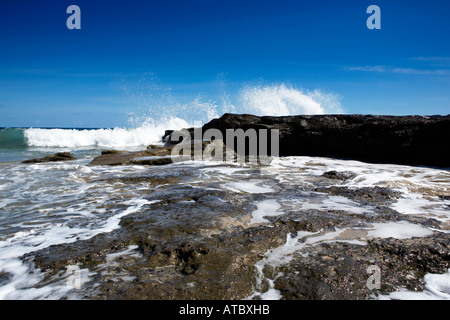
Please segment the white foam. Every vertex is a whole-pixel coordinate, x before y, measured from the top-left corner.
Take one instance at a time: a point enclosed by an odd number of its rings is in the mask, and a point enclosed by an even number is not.
[[[121,218],[132,213],[139,212],[145,204],[146,205],[158,202],[160,200],[149,201],[145,199],[133,199],[122,203],[130,206],[125,210],[119,214],[117,214],[107,220],[101,228],[95,230],[96,233],[105,232],[110,232],[118,228]]]
[[[137,245],[130,245],[125,250],[115,253],[111,253],[106,256],[106,262],[109,266],[114,265],[116,265],[116,260],[125,256],[138,257],[142,256],[135,250],[139,248],[138,247]]]
[[[374,229],[368,231],[368,236],[372,237],[387,238],[391,237],[398,239],[407,239],[415,237],[425,237],[433,234],[433,231],[427,228],[420,225],[411,223],[406,221],[398,221],[400,222],[376,223],[372,224]]]
[[[274,189],[269,186],[262,184],[261,185],[262,181],[244,181],[240,182],[230,182],[223,185],[225,188],[234,192],[258,193],[270,193],[275,191]]]
[[[144,199],[131,199],[122,203],[129,206],[128,208],[119,213],[112,216],[96,227],[90,225],[85,228],[69,226],[64,224],[53,224],[49,223],[40,225],[28,230],[18,232],[4,241],[0,241],[0,271],[7,273],[12,275],[12,279],[5,285],[0,288],[0,300],[6,299],[51,298],[55,297],[60,298],[71,289],[65,285],[52,285],[39,289],[31,287],[43,279],[43,274],[37,271],[30,272],[29,267],[21,261],[20,257],[27,253],[36,251],[53,245],[73,242],[90,238],[100,233],[113,231],[119,227],[120,219],[129,214],[137,212],[145,205],[157,202]]]
[[[241,173],[246,171],[247,169],[236,166],[218,166],[214,165],[214,166],[203,168],[201,170],[202,172],[209,173],[211,172],[226,175],[230,175],[232,176],[236,173]],[[209,163],[213,163],[212,161]]]
[[[347,198],[340,196],[326,196],[324,197],[313,197],[302,200],[301,207],[304,210],[316,209],[317,210],[331,210],[344,211],[349,213],[362,214],[373,212],[370,208],[366,208],[360,204],[353,201]]]
[[[276,270],[277,267],[287,264],[293,259],[293,254],[297,252],[301,252],[302,249],[323,243],[338,242],[344,242],[362,245],[366,243],[362,241],[356,241],[353,239],[349,239],[344,236],[345,232],[350,229],[342,229],[337,228],[333,231],[323,233],[322,231],[316,232],[300,231],[294,236],[288,233],[285,244],[281,246],[268,251],[263,258],[255,264],[256,279],[256,283],[253,294],[248,299],[258,298],[263,299],[281,299],[282,297],[280,292],[274,288],[274,283],[277,277],[284,275]],[[268,266],[272,268],[272,277],[267,279],[266,275],[268,272],[266,269]],[[269,289],[263,292],[262,291],[266,284]]]
[[[261,173],[267,176],[274,177],[282,183],[287,183],[300,188],[316,187],[318,183],[324,183],[328,186],[346,187],[350,189],[385,187],[401,193],[401,197],[391,207],[402,214],[412,214],[428,218],[432,218],[448,224],[450,220],[450,200],[440,196],[450,196],[450,171],[441,169],[388,164],[374,164],[351,160],[341,160],[318,157],[287,157],[274,159],[270,166],[261,169]],[[332,170],[340,172],[345,171],[355,173],[355,177],[347,180],[329,180],[324,181],[323,174]],[[348,209],[354,205],[344,200],[341,204]],[[312,207],[319,204],[313,200],[304,208]],[[331,202],[327,201],[323,204],[323,208],[327,207]],[[368,206],[365,211],[371,211]]]
[[[402,191],[406,193],[420,193],[424,190],[430,190],[443,195],[450,193],[449,185],[450,177],[450,171],[440,169],[416,167],[402,165],[384,164],[374,164],[351,160],[342,160],[319,157],[312,157],[302,156],[300,157],[293,157],[277,158],[272,161],[271,165],[267,170],[274,168],[280,173],[280,178],[288,179],[301,177],[307,179],[320,177],[324,172],[333,170],[338,171],[348,171],[356,174],[355,178],[344,181],[336,180],[334,185],[343,185],[351,188],[374,187],[374,186],[387,187]]]
[[[288,233],[285,244],[272,250],[267,251],[263,258],[255,264],[256,282],[253,294],[246,299],[251,299],[255,298],[271,300],[272,299],[278,300],[282,298],[280,292],[274,288],[274,282],[277,277],[282,275],[275,272],[275,268],[283,264],[287,263],[292,259],[291,254],[300,248],[298,244],[299,239],[315,234],[311,232],[303,231],[298,233],[294,238]],[[271,266],[274,272],[272,279],[265,276],[264,272],[265,266]],[[264,284],[268,285],[268,289],[263,292]]]
[[[269,223],[269,221],[263,217],[273,216],[277,216],[283,213],[284,212],[280,211],[281,205],[275,200],[265,200],[256,204],[258,209],[252,212],[252,217],[250,221],[250,224],[261,223]]]
[[[129,148],[135,146],[146,146],[150,144],[155,144],[162,143],[161,139],[166,129],[169,128],[176,130],[190,127],[187,122],[179,118],[173,118],[159,123],[147,122],[139,127],[130,129],[123,128],[87,130],[63,129],[44,129],[34,128],[26,129],[24,133],[28,146],[37,147],[79,148],[84,147],[104,147],[108,148],[117,147],[125,147]]]
[[[441,200],[437,198],[431,199],[424,198],[420,195],[414,194],[407,194],[402,198],[398,199],[397,202],[392,205],[392,208],[400,213],[410,215],[425,215],[443,222],[450,221],[450,207],[449,209],[450,201],[448,200]]]

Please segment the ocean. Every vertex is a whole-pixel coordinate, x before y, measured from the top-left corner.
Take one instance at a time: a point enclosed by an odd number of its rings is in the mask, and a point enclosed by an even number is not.
[[[90,162],[105,149],[140,150],[151,144],[160,144],[165,129],[186,126],[184,121],[156,126],[143,126],[132,129],[118,128],[108,129],[0,128],[0,299],[89,299],[93,297],[122,298],[117,292],[124,292],[149,281],[171,281],[193,290],[202,280],[195,278],[195,271],[177,270],[179,265],[185,266],[186,259],[157,261],[145,277],[135,268],[149,259],[142,241],[128,241],[124,246],[108,251],[97,261],[88,263],[70,257],[71,250],[103,235],[119,235],[127,230],[130,221],[137,221],[145,215],[155,223],[171,225],[170,219],[188,219],[179,215],[183,212],[194,215],[189,221],[196,220],[220,223],[220,229],[205,229],[200,233],[207,243],[216,233],[259,228],[265,232],[282,221],[296,229],[284,233],[282,242],[273,242],[251,260],[251,291],[243,289],[242,299],[276,299],[289,298],[280,281],[300,272],[293,267],[303,259],[312,259],[323,246],[342,245],[363,248],[379,238],[402,241],[434,235],[447,235],[450,231],[450,171],[446,169],[383,164],[370,164],[357,161],[312,157],[297,157],[277,158],[265,166],[213,162],[209,160],[176,163],[165,166],[90,166]],[[450,269],[445,273],[428,273],[420,276],[421,291],[399,284],[395,288],[369,296],[374,299],[450,299]],[[390,189],[397,195],[386,202],[376,202],[341,193],[330,193],[329,190],[380,190]],[[65,162],[34,164],[21,164],[23,160],[40,157],[62,151],[70,151],[78,160]],[[330,215],[341,222],[335,226],[319,227],[306,230],[293,222],[313,218],[319,214]],[[197,198],[185,196],[195,191],[216,205],[215,210],[198,212],[189,206],[200,205]],[[344,179],[333,179],[323,174],[336,171],[351,173]],[[120,287],[109,297],[104,288],[112,283]],[[234,212],[222,213],[235,206],[240,209],[238,217]],[[159,244],[158,233],[150,233],[154,242]],[[193,231],[179,234],[190,240]],[[156,185],[151,179],[165,182]],[[54,263],[42,263],[46,258]],[[390,218],[383,221],[387,211]],[[77,272],[76,282],[73,271]]]

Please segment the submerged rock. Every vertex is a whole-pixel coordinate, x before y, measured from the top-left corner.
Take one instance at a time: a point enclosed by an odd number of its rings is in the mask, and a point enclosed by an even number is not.
[[[344,180],[348,180],[353,178],[357,175],[355,173],[346,171],[344,172],[339,172],[332,170],[334,171],[328,171],[323,174],[323,176],[331,179]]]
[[[108,150],[102,151],[102,154],[91,161],[90,165],[110,165],[112,166],[117,165],[136,164],[140,164],[155,165],[172,163],[170,158],[172,147],[163,147],[153,146],[155,147],[145,150],[133,152],[112,150]],[[143,158],[146,158],[145,162],[138,160]]]
[[[234,152],[226,148],[222,141],[219,140],[215,141],[193,141],[186,143],[182,143],[175,145],[168,145],[164,146],[152,145],[147,146],[146,150],[132,152],[112,150],[108,150],[102,151],[102,154],[91,161],[90,165],[126,165],[130,164],[135,165],[164,165],[184,161],[199,159],[215,159],[226,160],[227,156],[230,152],[233,160],[235,156]]]
[[[388,204],[396,200],[401,197],[401,192],[392,190],[393,189],[382,187],[368,187],[352,189],[347,187],[341,186],[332,186],[330,187],[321,187],[315,188],[315,191],[322,192],[332,195],[342,196],[349,199],[359,202],[363,203]]]
[[[72,153],[66,152],[60,152],[62,153],[58,153],[51,155],[46,156],[42,158],[37,158],[23,161],[22,163],[27,164],[42,163],[49,162],[68,161],[72,160],[76,160],[76,157],[71,154]]]

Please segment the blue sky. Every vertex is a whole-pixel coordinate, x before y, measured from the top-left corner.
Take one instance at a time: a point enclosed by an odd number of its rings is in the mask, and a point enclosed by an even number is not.
[[[246,87],[286,84],[290,88],[307,91],[317,90],[338,97],[343,110],[347,113],[380,114],[450,114],[450,1],[426,1],[344,0],[340,1],[226,0],[138,1],[34,0],[0,1],[0,126],[85,127],[109,127],[130,125],[130,113],[142,115],[172,111],[166,106],[188,104],[195,99],[204,103],[229,103],[235,105],[237,112],[245,112],[239,106],[239,96]],[[68,30],[66,8],[73,3],[81,8],[81,30]],[[381,30],[368,30],[366,8],[373,3],[381,8]]]

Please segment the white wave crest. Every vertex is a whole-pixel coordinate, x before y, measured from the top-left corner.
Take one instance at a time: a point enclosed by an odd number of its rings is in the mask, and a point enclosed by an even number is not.
[[[173,129],[175,130],[189,127],[189,125],[185,120],[178,118],[171,118],[164,121],[155,122],[150,119],[138,127],[134,128],[93,129],[77,130],[79,129],[48,129],[32,128],[26,129],[24,133],[28,146],[33,147],[56,147],[61,148],[106,147],[110,148],[115,147],[146,146],[150,144],[159,144],[166,129]]]

